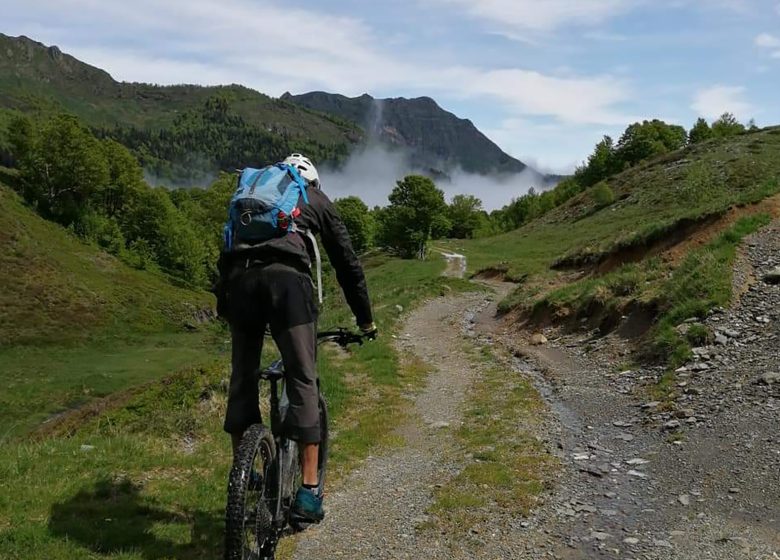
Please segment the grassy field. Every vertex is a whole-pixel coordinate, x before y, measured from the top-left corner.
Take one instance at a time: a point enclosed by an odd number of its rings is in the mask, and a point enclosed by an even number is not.
[[[197,316],[212,309],[214,297],[204,292],[174,287],[164,275],[131,269],[113,257],[82,241],[63,228],[41,218],[23,204],[14,192],[0,184],[0,308],[0,380],[5,388],[0,398],[0,441],[22,435],[42,421],[92,400],[162,376],[174,369],[200,362],[218,352],[218,333],[199,325]]]
[[[0,397],[0,423],[3,427],[0,443],[26,434],[48,420],[56,425],[59,416],[78,409],[96,400],[165,376],[173,371],[213,360],[215,356],[225,353],[226,345],[219,343],[228,335],[213,330],[203,330],[192,333],[164,333],[149,335],[133,341],[110,341],[68,346],[19,346],[0,350],[0,366],[4,389]]]
[[[89,421],[71,437],[56,437],[33,443],[16,441],[6,443],[0,461],[0,558],[198,559],[219,557],[222,543],[225,484],[230,455],[228,439],[220,427],[225,404],[224,381],[229,374],[225,359],[186,370],[133,396],[130,401]],[[327,350],[321,354],[320,368],[325,393],[334,419],[333,473],[342,473],[378,446],[394,444],[391,427],[403,417],[403,393],[418,386],[426,371],[419,363],[400,365],[392,348],[391,336],[403,311],[422,298],[473,288],[469,283],[440,277],[444,262],[412,262],[377,256],[367,259],[366,268],[382,338],[346,353]],[[336,290],[330,287],[320,327],[353,324]]]

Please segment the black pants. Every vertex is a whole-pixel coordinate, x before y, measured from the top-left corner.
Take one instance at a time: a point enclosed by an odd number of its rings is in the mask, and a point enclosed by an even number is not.
[[[317,308],[310,276],[282,263],[250,267],[232,272],[228,285],[228,317],[231,325],[232,343],[232,370],[224,429],[230,434],[241,434],[248,426],[261,421],[256,373],[259,367],[264,333],[268,325],[285,364],[287,392],[290,404],[285,421],[284,429],[287,436],[302,443],[319,443],[320,437],[318,399],[319,391],[316,367],[316,330]]]

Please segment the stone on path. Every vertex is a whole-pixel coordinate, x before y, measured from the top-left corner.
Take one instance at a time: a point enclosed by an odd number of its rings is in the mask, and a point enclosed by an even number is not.
[[[769,284],[775,285],[780,284],[780,266],[773,269],[764,276],[764,281]]]
[[[772,385],[776,383],[780,383],[780,372],[768,372],[764,374],[759,378],[759,383],[766,385]]]
[[[530,340],[530,344],[535,346],[539,346],[547,344],[548,340],[545,335],[540,333],[536,333],[531,336]]]

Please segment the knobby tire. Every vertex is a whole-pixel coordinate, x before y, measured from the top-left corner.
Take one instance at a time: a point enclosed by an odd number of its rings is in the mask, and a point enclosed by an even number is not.
[[[271,512],[269,508],[271,485],[269,479],[274,470],[275,446],[272,434],[265,426],[257,424],[248,428],[243,437],[230,472],[226,512],[225,553],[225,560],[261,560],[273,557],[276,541]],[[261,488],[254,490],[249,489],[252,468],[258,458],[260,462],[258,466],[262,466],[262,481]],[[252,550],[252,538],[256,550]],[[249,514],[254,510],[254,516]]]

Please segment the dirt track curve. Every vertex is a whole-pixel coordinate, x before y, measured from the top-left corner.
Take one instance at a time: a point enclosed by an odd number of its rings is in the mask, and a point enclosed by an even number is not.
[[[734,336],[718,348],[698,349],[697,362],[679,373],[677,401],[670,406],[649,401],[647,388],[658,380],[662,369],[624,366],[630,353],[625,342],[616,337],[596,338],[593,333],[569,335],[548,331],[549,344],[527,346],[527,333],[518,332],[494,319],[495,305],[485,294],[466,294],[431,300],[410,314],[399,339],[399,351],[411,351],[435,367],[423,391],[413,398],[415,416],[398,430],[405,444],[369,458],[326,501],[327,518],[322,525],[301,535],[294,558],[394,559],[399,558],[451,559],[458,558],[576,559],[613,558],[644,560],[779,560],[780,552],[780,384],[761,384],[763,370],[738,366],[752,351],[763,356],[760,367],[780,366],[779,316],[775,305],[757,320],[757,313],[769,302],[780,302],[780,288],[755,281],[753,287],[732,310],[708,321]],[[466,344],[480,344],[480,336],[463,336],[469,328],[488,334],[517,356],[511,374],[530,377],[549,407],[540,437],[561,462],[555,486],[532,516],[517,523],[498,522],[492,538],[476,551],[444,536],[416,529],[425,522],[436,484],[447,483],[462,467],[452,460],[449,432],[460,423],[468,389],[480,377],[463,352]],[[780,264],[780,226],[776,225],[751,239],[740,264],[743,275],[758,279],[765,268]],[[448,273],[460,272],[459,263],[451,262]],[[497,285],[504,294],[509,286]]]

